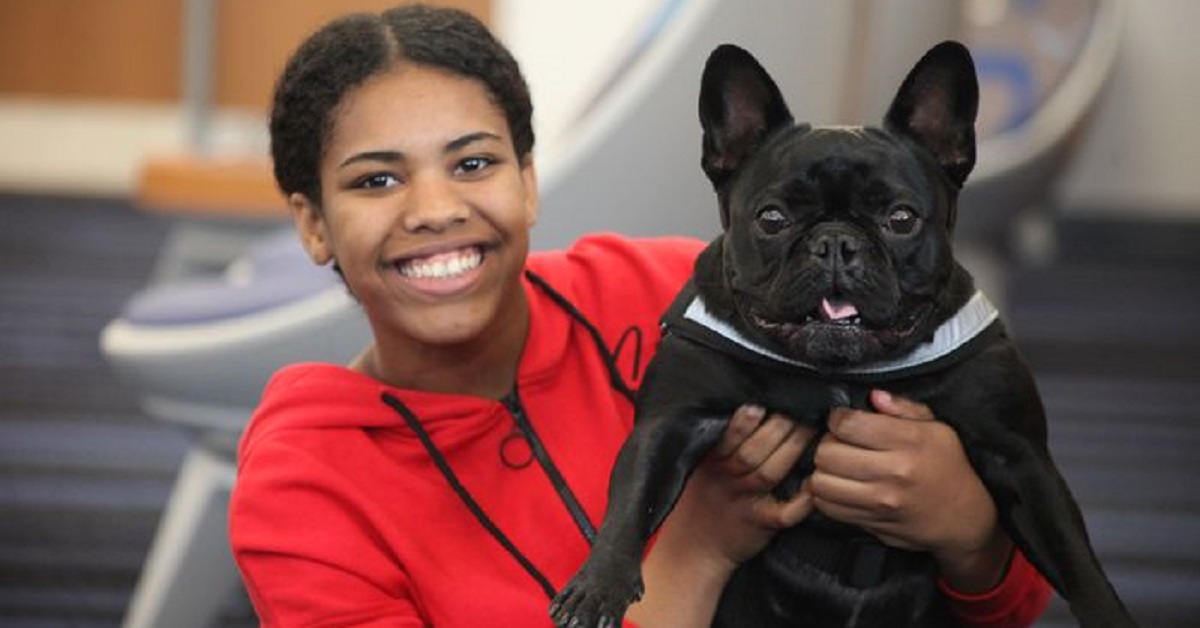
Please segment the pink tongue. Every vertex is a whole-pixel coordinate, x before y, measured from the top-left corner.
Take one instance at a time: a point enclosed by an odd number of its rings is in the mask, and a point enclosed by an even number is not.
[[[839,320],[857,316],[858,312],[854,305],[848,302],[834,301],[823,299],[821,306],[821,310],[827,319],[832,320]]]

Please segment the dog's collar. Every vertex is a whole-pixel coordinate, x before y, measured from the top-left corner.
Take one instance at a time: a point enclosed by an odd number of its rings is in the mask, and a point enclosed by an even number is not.
[[[783,356],[748,339],[728,323],[715,317],[709,312],[699,294],[694,297],[685,310],[683,317],[760,356],[814,371],[837,375],[887,375],[923,366],[948,356],[980,335],[998,320],[998,311],[981,291],[976,291],[970,300],[935,331],[932,341],[920,345],[900,358],[839,369],[821,368]]]

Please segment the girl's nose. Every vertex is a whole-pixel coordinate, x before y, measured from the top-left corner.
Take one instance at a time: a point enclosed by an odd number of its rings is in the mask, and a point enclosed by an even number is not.
[[[444,176],[428,173],[414,176],[408,183],[409,187],[402,219],[404,228],[409,231],[441,231],[466,220],[469,214],[468,204],[457,192],[453,181]]]

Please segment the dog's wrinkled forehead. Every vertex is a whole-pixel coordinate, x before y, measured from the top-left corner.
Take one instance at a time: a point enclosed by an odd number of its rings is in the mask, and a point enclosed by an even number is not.
[[[801,188],[820,194],[886,193],[900,189],[918,189],[923,187],[922,182],[935,166],[932,162],[923,163],[918,154],[900,138],[880,128],[859,126],[837,126],[809,127],[798,126],[781,131],[770,138],[752,158],[757,166],[747,169],[748,180],[738,181],[746,192],[774,187]]]
[[[864,170],[882,171],[907,164],[916,165],[912,157],[900,142],[892,135],[878,128],[859,126],[838,126],[834,127],[815,127],[788,139],[783,133],[766,147],[765,155],[774,165],[795,172],[802,168],[807,174],[818,175],[823,169],[834,173],[849,167]]]

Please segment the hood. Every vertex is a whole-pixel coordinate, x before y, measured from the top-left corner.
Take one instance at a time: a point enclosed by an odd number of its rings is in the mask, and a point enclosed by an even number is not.
[[[303,430],[392,428],[403,427],[403,420],[381,398],[386,393],[400,399],[420,416],[423,424],[432,432],[447,421],[498,411],[503,407],[498,402],[481,398],[397,389],[347,367],[324,363],[301,363],[284,367],[271,378],[264,390],[262,398],[242,438],[241,448],[244,452],[256,443],[282,431]]]

